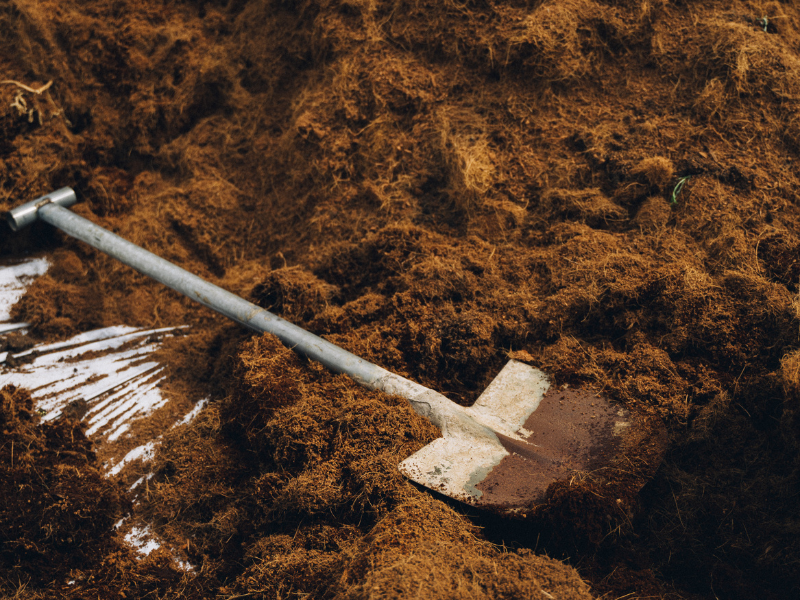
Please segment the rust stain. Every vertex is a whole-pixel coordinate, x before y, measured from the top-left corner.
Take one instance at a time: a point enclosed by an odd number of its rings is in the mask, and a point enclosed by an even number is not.
[[[484,493],[478,503],[500,509],[529,506],[544,502],[549,486],[556,481],[569,479],[577,474],[601,470],[613,464],[622,447],[628,445],[623,442],[641,424],[632,422],[628,411],[612,404],[605,398],[588,389],[550,390],[544,397],[539,407],[526,421],[523,431],[529,432],[522,442],[498,434],[499,439],[510,455],[502,460],[477,487]]]

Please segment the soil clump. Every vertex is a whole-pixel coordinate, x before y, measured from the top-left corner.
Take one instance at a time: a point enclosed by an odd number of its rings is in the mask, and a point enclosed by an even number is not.
[[[497,522],[413,487],[396,472],[397,463],[439,435],[401,400],[364,389],[294,355],[273,338],[245,333],[146,278],[41,224],[0,238],[4,257],[46,252],[53,264],[14,308],[12,318],[31,323],[34,339],[57,340],[95,327],[192,325],[188,333],[165,344],[169,391],[188,404],[208,395],[213,400],[194,422],[166,432],[152,465],[133,464],[117,482],[103,478],[94,452],[75,418],[40,425],[27,392],[6,388],[1,393],[0,494],[3,504],[0,592],[10,597],[92,597],[535,598],[787,598],[800,592],[800,404],[799,195],[800,9],[782,2],[521,1],[239,0],[202,2],[10,0],[0,8],[0,210],[63,186],[73,186],[81,199],[75,211],[144,247],[388,369],[470,405],[511,356],[551,373],[553,386],[595,389],[643,418],[663,422],[669,433],[667,458],[646,486],[604,492],[587,480],[555,483],[546,505],[525,524]],[[139,562],[112,527],[129,514],[152,527],[166,545]],[[135,501],[127,486],[153,472]],[[182,571],[175,558],[189,560],[195,570]]]

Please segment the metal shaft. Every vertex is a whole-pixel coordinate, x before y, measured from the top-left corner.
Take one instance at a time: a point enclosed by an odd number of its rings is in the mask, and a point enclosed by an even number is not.
[[[255,331],[271,333],[292,349],[324,365],[333,371],[347,374],[368,387],[379,387],[379,381],[389,373],[384,369],[368,362],[325,340],[215,285],[96,225],[55,202],[40,201],[35,211],[40,219],[56,227],[70,235],[113,257],[143,274],[149,276],[211,309]],[[26,220],[22,225],[30,222],[30,208],[25,211]]]
[[[9,226],[15,231],[40,219],[131,267],[219,313],[255,331],[271,333],[296,352],[321,363],[334,372],[346,374],[364,386],[406,398],[414,410],[440,428],[446,436],[450,430],[489,430],[466,415],[464,409],[437,392],[371,363],[219,287],[96,225],[65,208],[78,202],[75,193],[71,188],[62,188],[9,211],[5,216]]]

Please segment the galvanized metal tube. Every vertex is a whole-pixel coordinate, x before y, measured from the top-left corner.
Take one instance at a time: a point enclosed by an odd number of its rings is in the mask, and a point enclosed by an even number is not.
[[[41,206],[48,204],[57,204],[66,207],[73,205],[78,201],[75,193],[70,187],[64,187],[19,206],[7,212],[5,216],[7,222],[10,228],[15,232],[31,224],[37,220],[38,210]]]
[[[40,219],[60,229],[70,235],[113,257],[143,274],[149,276],[211,309],[255,331],[271,333],[276,336],[287,346],[334,371],[347,374],[365,386],[380,389],[393,388],[402,382],[418,388],[426,389],[374,365],[319,337],[215,285],[96,225],[54,202],[39,203],[35,205],[33,220],[37,212]],[[25,215],[26,224],[30,219],[27,209]]]

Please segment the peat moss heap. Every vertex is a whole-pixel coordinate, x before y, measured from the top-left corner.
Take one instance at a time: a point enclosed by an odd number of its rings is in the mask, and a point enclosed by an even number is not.
[[[638,492],[620,499],[572,481],[553,486],[550,503],[527,525],[494,522],[418,489],[396,473],[397,463],[439,435],[401,400],[363,389],[297,357],[269,336],[253,336],[42,224],[0,239],[3,258],[45,252],[53,264],[13,309],[13,319],[30,322],[35,340],[56,340],[101,326],[191,326],[162,353],[171,373],[164,389],[187,404],[209,395],[211,402],[194,422],[165,433],[153,464],[131,466],[117,480],[103,477],[102,462],[74,419],[40,424],[27,391],[4,388],[0,393],[0,592],[10,598],[240,598],[387,599],[792,598],[800,594],[800,102],[800,9],[793,2],[732,0],[178,0],[9,0],[0,5],[0,203],[2,210],[62,186],[73,186],[81,200],[75,212],[339,345],[464,404],[472,403],[511,355],[550,372],[555,385],[592,387],[634,412],[664,421],[670,448],[657,474]],[[129,512],[159,535],[165,546],[139,561],[113,528]],[[129,484],[153,471],[135,501]]]

